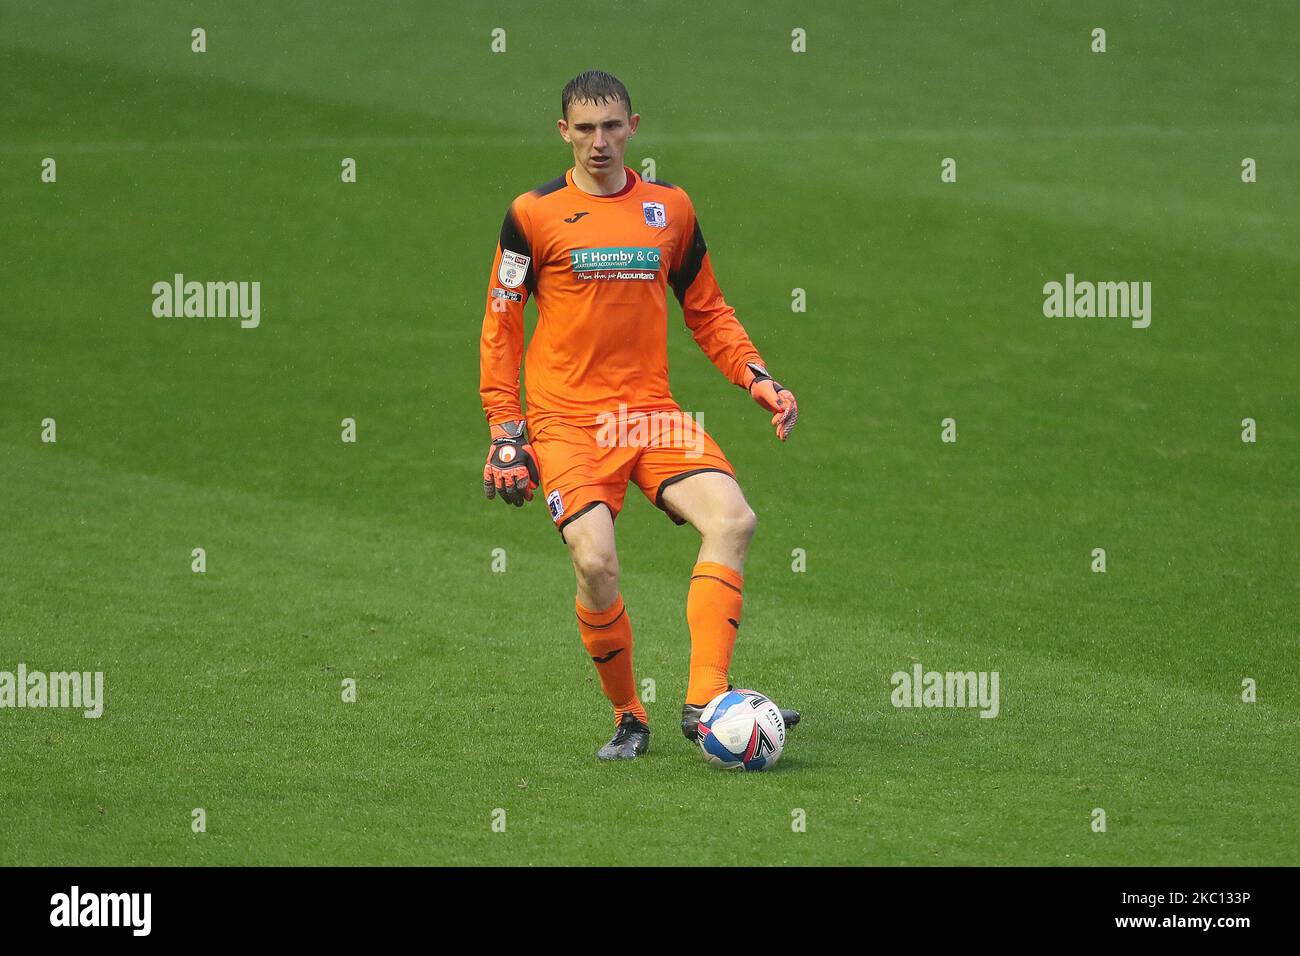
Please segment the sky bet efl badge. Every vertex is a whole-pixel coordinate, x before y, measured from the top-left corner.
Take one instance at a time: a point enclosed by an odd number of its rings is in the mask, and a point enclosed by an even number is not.
[[[501,284],[507,288],[516,288],[523,283],[530,261],[530,257],[521,255],[508,250],[502,250],[502,254],[498,274]]]
[[[656,228],[662,228],[666,227],[666,213],[664,205],[658,202],[643,202],[643,211],[646,224]]]

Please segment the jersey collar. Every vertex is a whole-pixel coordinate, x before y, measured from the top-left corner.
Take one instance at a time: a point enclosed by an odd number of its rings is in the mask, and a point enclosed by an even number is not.
[[[627,181],[624,188],[617,193],[603,196],[590,194],[581,189],[574,180],[572,167],[566,173],[566,179],[569,186],[575,190],[585,199],[593,201],[616,202],[628,196],[639,183],[640,179],[636,172],[629,167],[624,166],[627,177]]]

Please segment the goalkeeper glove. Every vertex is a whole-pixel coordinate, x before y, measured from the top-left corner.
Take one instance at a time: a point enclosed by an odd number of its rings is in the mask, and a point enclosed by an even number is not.
[[[798,420],[798,409],[794,394],[774,380],[762,366],[752,362],[747,364],[750,377],[747,387],[754,400],[774,415],[771,422],[779,439],[785,441]]]
[[[533,488],[538,486],[540,478],[533,449],[526,436],[526,422],[521,420],[491,426],[492,441],[488,454],[483,476],[484,492],[487,499],[492,499],[499,493],[503,501],[518,507],[533,499]]]

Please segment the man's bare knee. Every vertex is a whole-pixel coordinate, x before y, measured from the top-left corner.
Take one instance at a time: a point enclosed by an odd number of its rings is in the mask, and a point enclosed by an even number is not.
[[[736,506],[711,514],[701,530],[704,537],[717,539],[740,545],[748,545],[756,530],[757,516],[747,504],[742,503]]]
[[[590,610],[601,610],[613,603],[617,596],[619,571],[612,512],[606,507],[596,507],[572,520],[565,528],[563,534],[571,555],[578,587],[578,597],[581,603]]]
[[[593,594],[611,594],[617,590],[619,574],[618,560],[615,552],[599,548],[592,548],[573,554],[573,562],[577,576],[586,591]]]

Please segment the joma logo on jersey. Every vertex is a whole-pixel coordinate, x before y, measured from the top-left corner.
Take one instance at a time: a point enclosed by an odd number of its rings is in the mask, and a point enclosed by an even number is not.
[[[650,280],[656,278],[660,269],[661,251],[658,247],[604,247],[571,250],[570,254],[572,271],[582,278]]]

